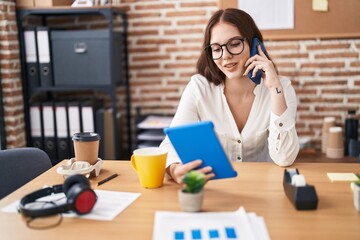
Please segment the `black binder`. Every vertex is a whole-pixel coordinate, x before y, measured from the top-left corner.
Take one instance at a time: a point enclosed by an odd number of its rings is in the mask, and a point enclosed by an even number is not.
[[[51,55],[50,51],[51,47],[50,48],[49,33],[49,29],[46,27],[37,27],[36,30],[37,46],[39,61],[40,82],[42,87],[46,87],[53,86],[52,70]]]
[[[39,76],[38,59],[37,52],[36,33],[36,29],[33,27],[26,27],[24,31],[25,53],[26,68],[26,72],[27,84],[30,91],[31,92],[32,92],[34,88],[39,86],[40,84]]]
[[[69,137],[68,128],[67,113],[67,109],[66,102],[56,102],[55,105],[56,127],[56,137],[57,135],[56,143],[58,158],[59,162],[65,159],[70,159],[71,157],[70,150],[70,146],[71,140]]]
[[[45,102],[47,103],[43,103],[42,110],[43,119],[44,135],[44,150],[49,156],[53,164],[54,165],[58,163],[57,154],[56,143],[55,130],[56,132],[55,125],[55,116],[54,107],[52,102]]]

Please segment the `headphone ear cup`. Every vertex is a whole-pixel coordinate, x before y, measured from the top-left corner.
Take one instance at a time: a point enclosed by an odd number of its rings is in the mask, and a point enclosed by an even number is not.
[[[86,185],[88,189],[89,187],[90,189],[90,183],[88,179],[85,176],[78,174],[74,175],[72,175],[67,178],[66,179],[63,185],[63,191],[67,197],[68,195],[68,191],[76,184]]]
[[[69,209],[81,215],[81,214],[85,214],[90,212],[94,206],[97,200],[97,197],[94,191],[87,184],[79,183],[78,184],[74,184],[68,191],[66,195],[67,197],[67,202]]]

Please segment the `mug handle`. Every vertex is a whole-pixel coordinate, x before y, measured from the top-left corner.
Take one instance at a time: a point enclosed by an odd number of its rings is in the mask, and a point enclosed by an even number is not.
[[[131,157],[131,163],[134,170],[137,171],[136,163],[135,162],[135,158],[133,154]]]

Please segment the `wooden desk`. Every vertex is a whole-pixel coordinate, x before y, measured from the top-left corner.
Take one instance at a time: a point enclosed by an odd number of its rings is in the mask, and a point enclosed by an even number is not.
[[[271,239],[360,239],[360,215],[353,206],[353,196],[349,183],[331,183],[326,176],[326,172],[355,172],[360,173],[360,164],[324,163],[296,163],[292,166],[298,168],[301,174],[304,174],[308,183],[315,185],[319,200],[318,209],[310,211],[297,211],[286,197],[282,184],[284,168],[279,167],[272,163],[236,163],[235,167],[238,173],[237,178],[212,181],[207,184],[206,188],[203,211],[233,211],[244,205],[247,212],[252,211],[264,217]],[[167,180],[162,188],[154,189],[144,189],[140,187],[138,180],[128,161],[105,161],[99,177],[91,180],[93,188],[97,189],[132,192],[140,192],[141,196],[131,205],[110,222],[68,218],[64,218],[62,223],[57,227],[46,230],[35,230],[27,228],[23,218],[18,214],[0,212],[0,229],[1,239],[79,239],[114,239],[143,240],[152,239],[154,216],[155,211],[180,211],[177,198],[177,191],[179,186]],[[62,176],[56,174],[56,166],[0,201],[1,208],[20,198],[25,194],[42,187],[44,184],[51,185],[63,182]],[[120,173],[118,177],[97,188],[96,184],[98,180],[108,176],[115,172]]]

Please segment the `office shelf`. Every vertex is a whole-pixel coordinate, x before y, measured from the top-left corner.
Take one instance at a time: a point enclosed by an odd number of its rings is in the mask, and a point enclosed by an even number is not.
[[[154,147],[158,147],[163,140],[164,140],[165,136],[164,131],[163,133],[164,128],[169,127],[172,120],[172,116],[158,115],[149,114],[143,115],[140,114],[140,110],[138,108],[137,112],[136,127],[136,148]]]
[[[112,7],[83,7],[79,8],[63,7],[55,7],[53,8],[20,8],[16,10],[19,35],[21,59],[25,116],[26,130],[26,138],[29,146],[32,141],[31,136],[29,104],[33,99],[42,94],[48,99],[52,101],[56,101],[55,95],[62,93],[83,93],[87,91],[94,92],[102,92],[110,97],[113,120],[115,155],[116,159],[128,159],[130,153],[132,148],[131,139],[130,92],[128,70],[127,29],[127,19],[126,12],[118,8]],[[53,19],[59,17],[59,19],[63,17],[73,17],[89,16],[99,16],[106,21],[105,26],[101,28],[108,38],[108,42],[106,52],[110,63],[104,75],[110,78],[104,80],[104,84],[87,84],[85,79],[79,79],[80,83],[55,84],[54,73],[53,71],[52,86],[41,86],[41,81],[39,86],[29,87],[29,80],[27,73],[24,30],[29,27],[49,27],[50,31],[54,24]],[[124,86],[126,119],[127,125],[127,139],[128,149],[121,149],[118,138],[115,136],[118,132],[117,115],[117,86]],[[74,31],[74,27],[78,27],[75,22],[60,29],[63,31]],[[115,37],[120,32],[122,41],[115,41]],[[86,28],[87,31],[95,31],[100,29],[88,29],[82,25],[82,29]],[[116,74],[117,68],[122,68],[121,74]],[[51,56],[52,63],[55,56]],[[121,55],[116,53],[121,50]],[[49,40],[51,45],[51,39],[49,35]],[[92,65],[88,65],[90,70]],[[117,65],[120,61],[121,66]],[[95,60],[93,64],[97,64]],[[113,19],[116,18],[116,23]],[[114,29],[115,25],[117,29]]]

